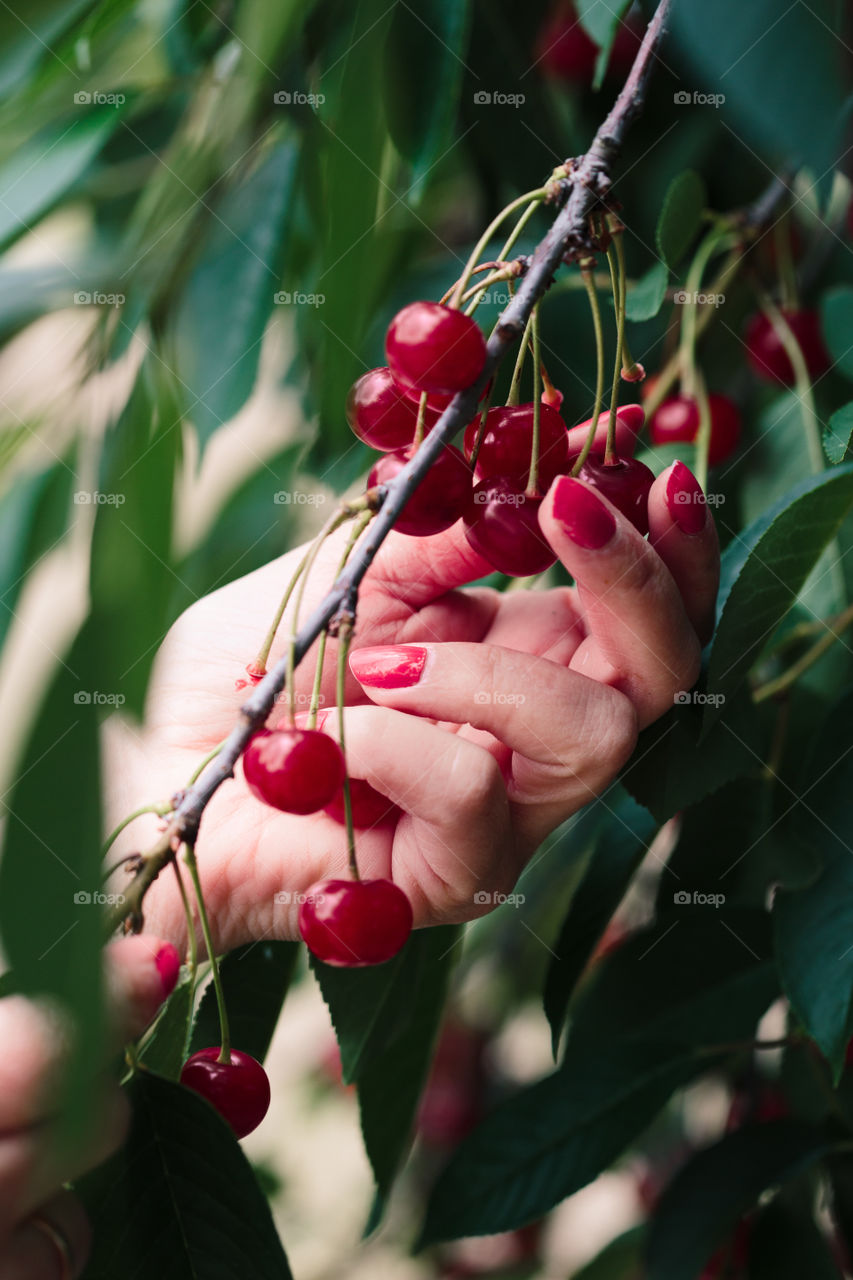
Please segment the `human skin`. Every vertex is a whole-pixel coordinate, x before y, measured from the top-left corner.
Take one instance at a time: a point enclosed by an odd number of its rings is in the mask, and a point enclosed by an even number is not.
[[[648,542],[604,498],[581,532],[581,544],[613,530],[601,546],[580,545],[572,483],[558,478],[542,504],[541,529],[577,585],[548,591],[497,591],[462,587],[490,571],[465,540],[461,524],[428,540],[389,535],[363,585],[346,694],[345,726],[349,769],[401,807],[399,823],[357,833],[358,864],[364,877],[391,876],[412,902],[416,927],[472,919],[486,911],[481,894],[509,893],[533,852],[553,829],[606,788],[631,755],[638,731],[662,715],[698,677],[701,647],[711,631],[720,557],[713,520],[704,505],[672,500],[686,472],[669,469],[657,478],[650,494]],[[155,662],[144,729],[112,725],[109,744],[111,808],[116,819],[143,803],[169,798],[233,725],[245,692],[237,687],[303,550],[298,549],[197,602],[174,624]],[[219,789],[203,815],[196,852],[218,952],[259,938],[295,938],[299,895],[320,879],[348,874],[343,828],[323,813],[297,818],[269,808],[249,794],[239,768]],[[53,1168],[42,1128],[49,1082],[61,1068],[62,1046],[47,1016],[23,1000],[0,1001],[0,1033],[27,1065],[0,1084],[0,1273],[9,1280],[53,1280],[60,1274],[55,1250],[25,1222],[38,1205],[74,1239],[76,1272],[82,1269],[88,1232],[79,1207],[67,1191],[51,1199],[75,1170]],[[164,998],[152,962],[166,939],[184,953],[187,931],[173,876],[167,873],[146,896],[144,935],[112,944],[109,969],[117,1020],[136,1035]],[[394,688],[359,683],[352,671],[374,670],[389,654],[369,654],[374,647],[413,646],[420,679]],[[347,534],[329,538],[312,571],[302,615],[328,590]],[[79,1165],[97,1163],[122,1137],[121,1105],[105,1084],[105,1110],[98,1141]],[[324,729],[334,734],[334,643],[329,643],[323,687]],[[115,851],[144,848],[157,835],[155,817],[135,822]],[[296,675],[297,707],[306,707],[314,671],[313,650]],[[631,452],[634,435],[619,423],[618,452]],[[288,614],[270,660],[284,653]],[[583,444],[584,426],[572,431],[571,449]],[[270,723],[287,715],[280,703]],[[25,1271],[15,1258],[28,1249]]]

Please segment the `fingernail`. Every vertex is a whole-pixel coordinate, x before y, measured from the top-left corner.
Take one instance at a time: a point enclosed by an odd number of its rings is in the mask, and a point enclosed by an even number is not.
[[[665,487],[665,501],[672,519],[679,529],[686,534],[697,534],[703,530],[706,520],[706,500],[699,483],[687,467],[681,461],[675,461]]]
[[[352,672],[362,685],[375,688],[390,689],[409,687],[418,683],[423,672],[427,656],[427,650],[421,646],[382,646],[368,647],[352,652],[349,659]]]
[[[629,404],[621,406],[617,409],[617,418],[629,429],[635,434],[639,433],[643,426],[645,421],[645,411],[642,405],[638,404]]]
[[[612,515],[594,493],[581,482],[571,477],[563,477],[557,482],[553,502],[554,516],[562,525],[571,540],[584,549],[592,550],[602,548],[612,537],[616,529],[616,523]]]
[[[181,966],[181,960],[178,952],[172,944],[166,943],[157,951],[155,958],[155,964],[159,973],[163,990],[163,1000],[167,999],[176,986]]]

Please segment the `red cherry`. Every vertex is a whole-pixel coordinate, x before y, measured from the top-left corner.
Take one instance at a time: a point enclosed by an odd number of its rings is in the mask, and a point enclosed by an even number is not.
[[[407,896],[388,879],[348,880],[331,879],[318,882],[307,893],[299,911],[299,931],[307,946],[317,958],[327,964],[339,967],[360,967],[383,963],[398,953],[410,936],[413,922],[412,908]]]
[[[681,395],[665,399],[651,418],[650,433],[652,442],[659,445],[695,441],[699,428],[700,413],[698,401],[694,398]],[[711,425],[708,460],[711,465],[716,465],[726,460],[735,450],[741,434],[741,417],[737,406],[727,397],[712,392],[708,397]]]
[[[524,577],[541,572],[555,562],[556,558],[539,525],[537,514],[543,498],[528,496],[514,478],[491,477],[480,482],[474,489],[465,514],[466,538],[470,545],[500,572],[513,576]]]
[[[408,305],[395,316],[389,327],[386,338],[386,357],[393,376],[401,384],[434,394],[452,394],[473,384],[482,372],[486,357],[486,346],[484,336],[475,321],[461,312],[435,302],[419,301]]]
[[[282,811],[297,814],[307,814],[315,812],[331,802],[343,783],[345,771],[344,759],[339,746],[332,738],[316,729],[289,728],[273,730],[263,729],[253,736],[243,755],[243,772],[250,790],[257,798]]]
[[[744,337],[749,363],[758,376],[767,381],[791,385],[795,382],[794,370],[788,355],[769,318],[763,313],[756,313],[748,322]],[[832,362],[823,340],[818,312],[814,310],[786,311],[782,312],[801,348],[810,377],[815,378],[827,370]]]
[[[410,499],[395,526],[396,531],[414,536],[426,536],[446,530],[462,515],[470,494],[472,479],[470,470],[460,452],[453,446],[445,446]],[[410,459],[411,449],[387,454],[378,460],[369,473],[367,487],[371,488],[389,483]]]
[[[642,463],[633,458],[617,459],[612,463],[605,463],[603,454],[591,452],[577,477],[594,487],[625,515],[643,535],[648,532],[648,521],[647,510],[648,494],[655,477],[652,471]]]
[[[361,829],[373,828],[386,823],[395,823],[398,819],[401,811],[395,804],[364,780],[350,778],[350,795],[354,827]],[[344,796],[342,788],[329,804],[325,805],[325,812],[343,826],[345,821]]]
[[[403,449],[412,444],[417,425],[418,405],[398,387],[387,366],[368,371],[359,378],[349,391],[345,413],[350,426],[356,436],[374,449],[385,452]],[[429,430],[436,422],[442,410],[428,405],[425,414],[425,431]]]
[[[212,1047],[195,1052],[184,1064],[180,1074],[180,1082],[205,1098],[229,1124],[238,1138],[243,1138],[260,1124],[267,1112],[270,1102],[270,1087],[267,1075],[262,1065],[249,1054],[231,1049],[229,1062],[219,1062],[220,1048]]]
[[[489,409],[475,471],[477,479],[501,476],[516,480],[522,489],[527,484],[530,466],[533,429],[533,404],[516,405]],[[558,413],[543,402],[540,407],[539,487],[545,492],[556,476],[564,471],[568,457],[568,435],[564,421]],[[479,415],[467,426],[464,437],[464,455],[470,462],[480,426]]]

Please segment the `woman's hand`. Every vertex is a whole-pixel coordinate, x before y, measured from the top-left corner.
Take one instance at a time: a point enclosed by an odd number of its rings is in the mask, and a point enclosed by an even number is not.
[[[577,584],[573,589],[498,592],[462,586],[491,570],[466,542],[461,525],[426,540],[391,534],[362,585],[347,694],[346,733],[351,775],[368,781],[404,811],[396,826],[386,823],[356,836],[364,876],[391,876],[412,901],[416,925],[471,919],[489,909],[482,896],[509,892],[529,857],[548,833],[610,784],[632,752],[638,730],[664,713],[698,676],[700,647],[711,627],[718,579],[718,546],[713,522],[690,473],[678,463],[657,478],[649,498],[650,539],[646,541],[606,500],[578,481],[559,477],[542,503],[541,529]],[[145,802],[167,799],[232,726],[245,693],[234,686],[255,653],[300,555],[298,550],[201,600],[177,620],[156,661],[145,735],[122,729],[113,751],[116,818]],[[197,854],[219,949],[260,937],[295,937],[299,898],[320,878],[347,874],[344,829],[323,813],[301,818],[285,815],[252,798],[239,771],[218,790],[202,818]],[[186,925],[171,877],[162,877],[145,898],[145,918],[156,931],[184,946]],[[346,534],[329,538],[311,573],[303,616],[330,586]],[[296,705],[306,708],[314,671],[313,651],[297,672]],[[335,651],[329,643],[323,682],[324,709],[333,705]],[[130,848],[146,847],[156,828],[142,819],[128,830]],[[633,433],[619,422],[618,451],[631,452]],[[285,617],[271,660],[283,653],[290,623]],[[571,447],[580,447],[586,430],[575,427]],[[337,716],[327,714],[324,728],[335,734]]]
[[[103,1161],[122,1142],[127,1122],[127,1105],[117,1085],[104,1070],[101,1101],[93,1133],[84,1150],[63,1159],[58,1153],[52,1110],[63,1073],[68,1028],[54,1012],[23,997],[9,996],[0,1001],[0,1040],[8,1048],[0,1060],[0,1275],[5,1280],[64,1280],[81,1275],[89,1250],[89,1227],[81,1205],[62,1185]],[[117,941],[107,950],[107,976],[113,1022],[113,1050],[139,1035],[173,989],[181,962],[173,945],[147,935]]]

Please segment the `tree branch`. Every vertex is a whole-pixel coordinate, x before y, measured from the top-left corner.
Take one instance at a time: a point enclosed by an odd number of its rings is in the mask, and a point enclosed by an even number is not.
[[[336,583],[299,630],[294,650],[297,664],[318,637],[341,612],[352,612],[358,587],[411,496],[443,449],[474,415],[482,391],[514,341],[520,337],[535,304],[546,291],[563,259],[587,247],[589,214],[607,197],[612,184],[611,169],[629,128],[641,110],[659,47],[664,36],[673,0],[660,0],[626,81],[606,119],[599,128],[587,153],[572,163],[562,189],[569,188],[568,198],[531,258],[515,294],[488,340],[486,364],[477,383],[456,395],[410,461],[387,486],[380,511]],[[266,721],[286,680],[287,656],[269,671],[240,710],[240,717],[217,755],[194,784],[187,789],[160,839],[143,857],[143,867],[125,891],[125,901],[109,916],[111,933],[127,918],[138,925],[144,893],[183,842],[195,842],[202,813],[221,784],[233,775],[234,766],[255,731]]]

